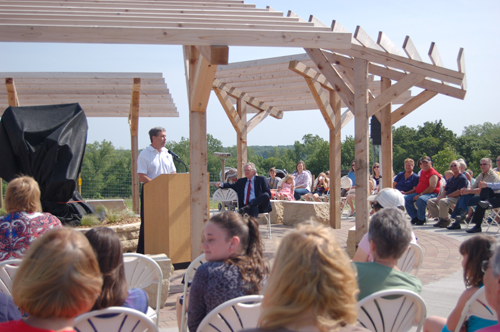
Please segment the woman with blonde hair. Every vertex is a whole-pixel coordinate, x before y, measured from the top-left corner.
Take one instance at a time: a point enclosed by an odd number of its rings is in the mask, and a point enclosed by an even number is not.
[[[358,291],[356,277],[348,258],[339,245],[332,230],[324,226],[309,224],[302,224],[284,236],[279,246],[271,273],[266,285],[262,305],[262,312],[259,319],[259,328],[244,331],[257,332],[271,331],[275,332],[302,331],[368,331],[363,328],[354,326],[357,320],[357,301],[356,296]]]
[[[8,215],[0,216],[0,261],[21,258],[25,255],[30,245],[33,241],[52,229],[62,227],[62,225],[58,218],[49,213],[42,213],[40,198],[40,191],[38,183],[31,176],[22,176],[12,180],[8,185],[5,200],[5,207]]]
[[[85,236],[80,233],[68,228],[60,228],[51,231],[35,241],[29,249],[21,264],[14,280],[12,293],[15,304],[23,311],[29,314],[24,320],[11,321],[0,324],[0,330],[5,332],[24,331],[30,332],[73,331],[74,318],[90,310],[101,291],[102,281],[98,263],[93,250]]]

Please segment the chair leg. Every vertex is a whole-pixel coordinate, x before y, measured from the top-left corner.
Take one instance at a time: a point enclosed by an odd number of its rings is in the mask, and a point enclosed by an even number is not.
[[[267,216],[268,228],[268,236],[270,240],[272,238],[271,227],[270,216],[268,212]]]

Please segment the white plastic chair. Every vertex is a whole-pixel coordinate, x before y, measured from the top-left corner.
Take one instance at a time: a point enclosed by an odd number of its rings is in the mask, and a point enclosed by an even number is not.
[[[197,269],[204,263],[206,262],[205,258],[205,254],[202,254],[192,261],[186,270],[184,277],[184,281],[183,300],[181,316],[181,332],[187,332],[187,319],[186,315],[187,315],[186,301],[188,290],[193,279]]]
[[[412,274],[416,276],[421,265],[423,260],[423,252],[421,248],[418,244],[410,243],[407,251],[402,255],[398,261],[397,266],[402,272],[406,272]]]
[[[213,202],[219,202],[218,207],[218,211],[222,211],[225,206],[229,206],[229,210],[234,210],[238,205],[238,197],[235,191],[231,189],[217,189],[214,193],[212,197]]]
[[[141,332],[158,332],[159,330],[155,324],[151,319],[141,312],[133,309],[122,307],[110,307],[105,309],[93,311],[83,314],[75,318],[74,328],[76,332]],[[100,315],[107,315],[103,317]]]
[[[341,189],[347,189],[352,187],[352,181],[348,176],[344,176],[341,178],[341,182],[340,185]],[[347,203],[347,197],[341,197],[340,201],[341,211],[343,211],[346,206],[349,208],[349,212],[350,211],[350,207]]]
[[[362,326],[371,331],[382,332],[403,332],[407,331],[413,326],[417,326],[416,332],[421,331],[426,317],[426,307],[422,298],[417,294],[409,290],[397,289],[391,289],[375,293],[363,299],[358,302],[358,320]]]
[[[163,275],[160,266],[151,258],[142,254],[132,253],[126,253],[123,255],[126,280],[129,288],[138,288],[142,289],[152,284],[156,283],[157,285],[156,312],[150,306],[146,315],[153,320],[156,320],[156,326],[158,326],[160,313],[161,299],[161,292],[163,279]]]
[[[257,217],[264,216],[267,221],[268,234],[268,238],[271,239],[272,237],[271,226],[270,213],[267,212],[263,213],[259,213]],[[226,188],[228,189],[222,189],[231,192],[225,195],[233,197],[233,195],[236,195],[236,208],[238,211],[239,207],[238,201],[237,196],[238,198],[236,191],[230,188]],[[214,195],[215,197],[215,192]]]
[[[214,309],[203,319],[198,327],[197,332],[230,332],[257,327],[258,319],[260,314],[261,308],[262,295],[250,295],[236,298],[225,302]]]
[[[466,303],[462,311],[461,316],[456,327],[454,332],[459,332],[466,318],[472,315],[478,317],[496,322],[497,322],[497,317],[495,313],[492,309],[488,307],[485,296],[485,288],[483,287],[476,291]]]
[[[17,272],[19,265],[22,261],[21,259],[12,259],[10,260],[4,261],[0,263],[0,291],[12,297],[11,290],[12,292],[12,282]]]

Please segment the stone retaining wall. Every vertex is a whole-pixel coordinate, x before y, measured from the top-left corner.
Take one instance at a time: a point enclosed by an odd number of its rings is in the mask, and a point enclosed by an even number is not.
[[[271,213],[271,224],[295,225],[301,222],[311,219],[321,224],[330,225],[330,204],[321,202],[291,201],[282,201],[272,200],[271,202],[273,209]]]

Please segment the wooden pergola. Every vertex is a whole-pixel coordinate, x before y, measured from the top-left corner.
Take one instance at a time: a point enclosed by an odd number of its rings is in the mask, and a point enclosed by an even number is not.
[[[28,1],[20,0],[0,0],[0,41],[13,42],[48,42],[150,44],[172,44],[183,45],[188,92],[190,124],[191,204],[192,256],[196,257],[201,250],[200,239],[204,222],[208,220],[207,199],[208,184],[207,169],[206,108],[218,66],[227,64],[229,46],[303,47],[319,72],[299,61],[292,65],[294,71],[304,78],[330,129],[330,169],[333,176],[332,187],[332,212],[339,212],[341,101],[345,104],[354,115],[355,125],[356,172],[357,240],[366,232],[368,219],[367,192],[369,175],[368,154],[368,118],[375,114],[382,123],[382,153],[384,165],[392,165],[392,146],[391,125],[439,93],[463,99],[465,95],[465,74],[463,50],[458,53],[458,70],[444,69],[434,43],[429,53],[432,63],[424,63],[408,37],[403,46],[406,56],[381,32],[376,43],[359,26],[353,36],[336,22],[328,27],[312,16],[307,23],[291,11],[287,16],[271,8],[259,9],[252,5],[233,0],[191,1],[164,0],[160,1],[105,0],[101,1],[77,0]],[[424,90],[393,112],[391,104],[414,85]],[[376,97],[369,92],[370,74],[381,77],[380,94]],[[236,113],[241,121],[246,120],[239,112],[252,99],[242,95],[237,101]],[[390,186],[391,168],[385,167],[383,172],[384,186]],[[255,115],[261,118],[277,110],[263,108]]]
[[[128,117],[130,128],[132,152],[132,173],[137,174],[138,138],[138,125],[139,117],[179,117],[178,112],[163,77],[162,73],[94,73],[90,72],[82,73],[74,72],[70,73],[22,72],[0,72],[0,78],[5,81],[6,89],[0,89],[0,118],[8,106],[28,106],[73,103],[78,102],[83,109],[87,117]],[[133,210],[139,213],[139,182],[137,176],[132,176]],[[2,205],[2,189],[0,185],[0,208]]]

